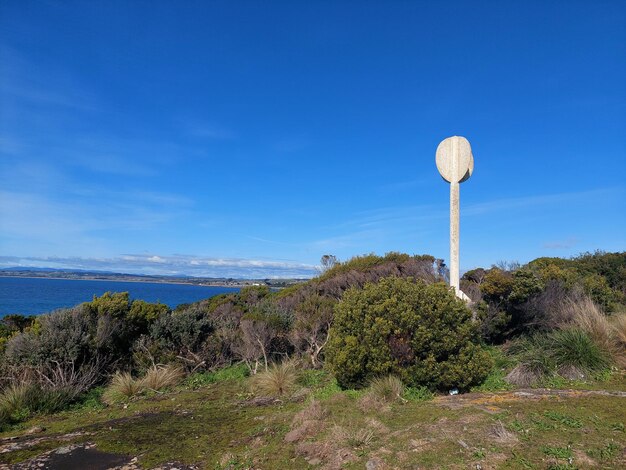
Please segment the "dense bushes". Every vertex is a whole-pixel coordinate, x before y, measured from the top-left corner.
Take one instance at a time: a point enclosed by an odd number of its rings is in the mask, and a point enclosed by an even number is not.
[[[326,364],[343,387],[365,387],[370,381],[393,374],[413,391],[424,384],[432,389],[467,388],[479,382],[489,371],[491,360],[477,342],[512,344],[510,356],[519,364],[508,377],[513,383],[530,384],[552,376],[580,377],[606,370],[607,365],[626,366],[626,315],[622,313],[626,297],[626,253],[589,253],[573,259],[541,258],[523,266],[512,264],[466,272],[460,286],[472,299],[472,312],[444,286],[445,267],[442,261],[427,255],[418,256],[390,253],[384,256],[366,255],[342,263],[332,262],[320,277],[273,293],[267,286],[246,287],[236,294],[225,294],[171,310],[165,305],[129,299],[128,293],[108,293],[83,304],[36,317],[8,316],[0,320],[0,420],[6,423],[65,406],[94,385],[108,383],[113,375],[118,389],[133,394],[142,377],[162,378],[168,370],[203,376],[234,362],[263,378],[275,378],[289,387],[290,374],[273,365],[294,357],[316,370]],[[499,371],[500,382],[511,366]]]
[[[441,283],[428,285],[422,281],[409,278],[384,278],[380,282],[367,284],[363,289],[352,289],[346,292],[336,308],[327,354],[327,363],[342,387],[362,387],[377,376],[392,374],[398,376],[406,385],[415,386],[425,385],[437,389],[453,387],[464,389],[482,380],[488,373],[491,367],[491,357],[476,344],[477,335],[476,326],[472,321],[470,312],[463,302],[457,299],[447,286]]]
[[[487,270],[480,268],[466,272],[461,281],[462,289],[467,292],[475,303],[475,310],[481,322],[481,333],[484,340],[490,342],[502,342],[520,335],[549,330],[563,322],[559,315],[562,306],[572,299],[576,302],[588,298],[604,312],[610,314],[624,309],[626,305],[626,253],[609,253],[597,252],[592,254],[588,253],[572,259],[550,258],[539,258],[523,266],[516,265],[495,267]]]

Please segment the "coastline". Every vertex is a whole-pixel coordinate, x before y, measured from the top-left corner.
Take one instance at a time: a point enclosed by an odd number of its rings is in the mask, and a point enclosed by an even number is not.
[[[67,277],[45,276],[29,276],[0,274],[0,278],[43,279],[78,281],[91,281],[114,282],[128,282],[154,284],[164,284],[187,285],[202,287],[213,287],[236,288],[240,288],[256,284],[243,282],[239,283],[206,283],[186,282],[182,280],[176,280],[142,279],[112,278],[90,277]]]

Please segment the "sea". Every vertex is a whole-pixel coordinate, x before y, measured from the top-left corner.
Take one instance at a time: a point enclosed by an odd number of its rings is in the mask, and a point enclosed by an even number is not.
[[[11,314],[35,315],[49,312],[64,307],[71,307],[83,302],[91,301],[94,295],[100,296],[106,292],[128,292],[131,299],[138,299],[150,302],[161,302],[173,309],[180,304],[193,302],[211,297],[223,293],[238,292],[240,288],[178,284],[138,282],[124,282],[104,280],[78,280],[39,278],[0,277],[0,317]]]

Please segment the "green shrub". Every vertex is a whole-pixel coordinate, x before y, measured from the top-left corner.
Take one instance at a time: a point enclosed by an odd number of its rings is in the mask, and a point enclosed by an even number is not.
[[[323,400],[329,399],[329,398],[342,391],[338,384],[336,379],[332,377],[332,380],[328,381],[324,386],[314,391],[312,395],[314,399]]]
[[[366,284],[363,289],[352,288],[345,293],[335,310],[335,318],[327,348],[327,366],[335,376],[340,386],[347,388],[360,388],[375,378],[383,375],[394,374],[409,386],[423,386],[440,389],[455,387],[465,389],[484,380],[492,366],[492,359],[477,343],[477,327],[472,321],[470,311],[444,283],[428,285],[423,281],[410,278],[389,277],[374,283]]]
[[[297,382],[300,385],[307,387],[315,387],[320,385],[323,381],[327,377],[328,373],[322,370],[310,369],[306,369],[299,372]]]
[[[182,358],[187,368],[193,368],[203,366],[209,367],[214,366],[215,358],[222,345],[212,342],[214,329],[212,321],[198,305],[193,304],[188,309],[174,312],[167,312],[159,316],[152,324],[146,346],[141,348],[136,342],[135,362],[146,363],[154,359],[157,362],[165,363],[172,362],[178,358]],[[147,348],[152,357],[143,357]]]
[[[434,398],[434,394],[426,387],[405,387],[402,397],[403,398],[408,401],[415,401],[415,402],[432,400]]]
[[[193,388],[209,384],[230,380],[241,380],[249,376],[249,368],[244,364],[237,364],[210,372],[195,373],[191,375],[186,379],[185,384]]]
[[[500,343],[505,339],[508,332],[511,319],[511,315],[494,304],[489,304],[486,302],[482,301],[477,303],[474,307],[479,324],[479,330],[481,338],[488,343]]]

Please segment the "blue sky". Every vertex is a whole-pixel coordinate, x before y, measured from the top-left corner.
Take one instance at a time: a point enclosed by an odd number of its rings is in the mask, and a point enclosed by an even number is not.
[[[343,260],[363,253],[397,251],[448,258],[448,186],[438,175],[434,160],[436,145],[447,136],[462,135],[471,141],[475,160],[475,174],[461,186],[461,270],[505,260],[525,262],[540,256],[570,256],[589,250],[624,251],[626,244],[626,5],[623,1],[374,2],[350,1],[221,2],[123,1],[94,2],[6,0],[0,3],[0,266],[47,266],[152,273],[248,277],[311,276],[322,254],[334,254]]]

